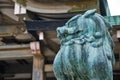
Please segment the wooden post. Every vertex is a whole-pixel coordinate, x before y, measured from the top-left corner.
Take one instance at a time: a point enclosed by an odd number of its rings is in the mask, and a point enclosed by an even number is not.
[[[39,44],[41,43],[37,42],[31,42],[30,45],[33,55],[33,69],[32,80],[44,80],[44,58],[42,54],[41,55],[40,46]]]
[[[32,75],[32,80],[44,80],[44,70],[43,72],[44,68],[44,58],[38,55],[34,55],[33,60],[33,75],[32,73],[33,77]]]

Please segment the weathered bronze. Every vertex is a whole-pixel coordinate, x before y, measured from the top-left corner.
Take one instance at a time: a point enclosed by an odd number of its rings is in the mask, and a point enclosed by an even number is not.
[[[58,53],[55,58],[53,66],[55,77],[56,75],[57,80],[113,80],[113,73],[112,68],[113,70],[113,65],[115,64],[115,60],[113,52],[114,43],[112,40],[110,33],[112,29],[112,27],[109,23],[109,22],[104,19],[100,14],[96,13],[96,10],[89,10],[83,14],[81,14],[77,15],[72,18],[62,27],[57,28],[57,33],[61,43],[61,47]]]

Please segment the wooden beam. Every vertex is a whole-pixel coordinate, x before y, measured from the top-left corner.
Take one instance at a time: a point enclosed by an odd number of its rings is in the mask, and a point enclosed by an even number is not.
[[[46,64],[44,70],[46,72],[53,72],[53,65],[51,64]]]
[[[53,52],[57,53],[60,47],[60,45],[50,39],[46,38],[45,39],[46,41],[48,45],[47,45]]]
[[[12,60],[17,59],[23,59],[32,58],[34,56],[32,55],[30,50],[7,50],[5,51],[0,51],[0,60],[3,60],[14,59]]]
[[[46,74],[46,78],[49,78],[47,79],[45,80],[50,80],[48,79],[51,78],[55,77],[54,73],[53,72],[49,72],[47,73]],[[50,79],[51,80],[56,80],[54,79]]]
[[[11,61],[11,60],[5,62],[8,62],[9,66],[4,66],[6,67],[5,70],[5,74],[9,74],[14,73],[14,74],[21,73],[31,73],[32,71],[32,62],[33,61],[29,62],[29,64],[24,65],[17,62],[18,61],[13,62],[13,60]],[[30,59],[32,60],[32,58]],[[27,58],[27,60],[28,60],[28,59]]]
[[[65,19],[63,20],[53,20],[49,21],[35,20],[28,20],[30,21],[26,20],[25,23],[28,30],[29,31],[37,31],[41,30],[45,31],[50,30],[56,30],[57,27],[61,27],[61,26],[65,25],[65,23],[69,20]],[[120,25],[120,16],[105,16],[106,20],[107,20],[115,27],[119,25]]]
[[[118,43],[119,42],[117,36],[117,34],[113,34],[112,37],[113,41],[116,43]],[[116,31],[115,30],[115,32],[116,32]]]
[[[17,23],[13,23],[5,24],[0,24],[0,26],[8,27],[9,26],[10,27],[15,26],[19,26],[17,25],[22,26],[24,26],[24,23],[18,22]]]
[[[120,54],[120,43],[118,42],[115,43],[114,51],[115,53]]]
[[[24,49],[29,49],[30,51],[30,45],[28,44],[25,44],[21,45],[4,45],[0,46],[0,50],[18,50],[21,49],[19,50]]]
[[[14,14],[17,15],[21,15],[26,14],[26,8],[19,4],[15,2]]]
[[[6,25],[7,26],[3,25],[0,25],[0,37],[4,37],[13,36],[15,32],[16,33],[19,31],[17,27],[16,26],[12,26]]]
[[[115,64],[114,68],[112,69],[115,70],[120,70],[120,62],[118,60]]]
[[[66,20],[58,20],[48,21],[44,21],[34,20],[36,21],[31,20],[27,21],[26,19],[25,23],[28,30],[31,31],[46,30],[44,31],[49,30],[56,30],[57,27],[62,26],[68,21]]]
[[[42,49],[44,50],[42,51],[44,56],[47,57],[55,57],[56,53],[50,49],[46,46]]]
[[[31,51],[29,45],[3,45],[5,46],[0,46],[0,60],[13,59],[19,59],[32,58],[33,56],[31,53]]]
[[[5,78],[5,80],[17,80],[20,79],[18,80],[22,79],[20,80],[25,79],[31,79],[31,74],[29,73],[20,73],[16,74],[4,74],[1,76]]]
[[[10,9],[8,8],[12,9],[15,7],[12,5],[4,4],[0,4],[0,8],[5,8]]]
[[[15,73],[13,74],[22,73],[31,73],[32,71],[32,66],[33,68],[32,62],[31,60],[30,64],[24,65],[22,65],[18,63],[13,63],[9,61],[10,65],[8,66],[6,66],[5,73],[6,74]],[[52,64],[45,64],[44,67],[43,71],[46,73],[51,72],[53,72],[53,68]],[[17,67],[17,68],[16,69],[16,67]]]
[[[18,17],[14,15],[14,10],[10,8],[11,9],[7,9],[3,8],[5,9],[1,9],[1,13],[7,16],[13,20],[15,21],[19,21],[19,18]],[[9,12],[9,13],[8,14],[8,12]]]
[[[57,32],[54,30],[50,30],[52,31],[44,31],[44,33],[45,37],[50,39],[53,38],[57,38]]]

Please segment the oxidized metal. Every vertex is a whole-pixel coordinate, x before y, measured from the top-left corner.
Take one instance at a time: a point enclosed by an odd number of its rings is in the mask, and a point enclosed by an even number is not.
[[[113,80],[113,73],[112,68],[113,70],[113,65],[115,64],[115,60],[113,52],[114,43],[111,37],[110,33],[112,29],[112,27],[102,16],[97,13],[96,14],[96,10],[88,10],[88,11],[83,14],[83,15],[81,14],[77,15],[72,18],[62,27],[57,28],[58,38],[59,38],[61,43],[61,47],[58,53],[55,58],[53,66],[55,77],[56,75],[57,80]]]

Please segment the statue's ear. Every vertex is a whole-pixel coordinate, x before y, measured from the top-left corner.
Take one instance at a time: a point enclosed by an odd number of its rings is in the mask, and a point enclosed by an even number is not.
[[[92,9],[94,10],[89,10],[84,13],[83,15],[86,19],[87,18],[95,14],[96,13],[96,9]]]

